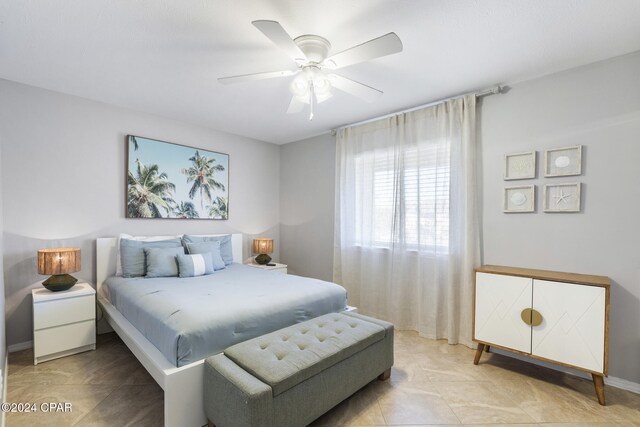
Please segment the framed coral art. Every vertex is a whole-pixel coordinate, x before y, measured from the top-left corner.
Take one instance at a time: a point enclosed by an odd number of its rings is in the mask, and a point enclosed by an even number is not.
[[[535,178],[536,164],[536,154],[535,150],[530,152],[506,154],[504,157],[504,180],[514,180]]]
[[[127,169],[126,184],[126,218],[216,219],[228,220],[229,210],[229,155],[217,152],[131,135],[126,137],[126,165]]]

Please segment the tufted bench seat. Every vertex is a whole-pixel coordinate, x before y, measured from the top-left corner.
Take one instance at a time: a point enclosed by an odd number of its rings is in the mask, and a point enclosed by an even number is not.
[[[382,380],[388,379],[393,360],[393,324],[350,312],[343,312],[324,315],[241,343],[228,348],[223,353],[207,358],[205,362],[204,395],[204,407],[210,424],[219,427],[298,427],[305,426],[377,377]]]

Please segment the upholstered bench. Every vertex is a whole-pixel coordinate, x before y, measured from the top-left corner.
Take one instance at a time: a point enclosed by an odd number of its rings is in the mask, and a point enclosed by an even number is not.
[[[308,424],[377,377],[382,380],[388,379],[393,361],[393,324],[354,313],[343,312],[324,315],[241,343],[228,348],[223,353],[207,358],[205,362],[204,395],[204,405],[209,424],[219,427],[300,427]]]

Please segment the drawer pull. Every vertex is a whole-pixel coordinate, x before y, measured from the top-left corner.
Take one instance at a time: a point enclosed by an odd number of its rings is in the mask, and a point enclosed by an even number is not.
[[[541,313],[534,309],[527,308],[521,311],[521,317],[524,323],[530,326],[538,326],[542,323],[543,319]]]

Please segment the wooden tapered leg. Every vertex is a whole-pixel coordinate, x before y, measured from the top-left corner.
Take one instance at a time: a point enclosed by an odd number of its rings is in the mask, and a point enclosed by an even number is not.
[[[490,351],[490,345],[486,345],[485,348],[485,352],[489,353]]]
[[[383,381],[387,380],[390,378],[391,372],[391,368],[388,369],[378,376],[378,380]]]
[[[478,344],[478,346],[474,359],[474,365],[478,365],[480,358],[485,347],[485,344]]]
[[[595,390],[599,404],[604,406],[606,405],[605,396],[604,385],[604,381],[603,376],[592,374],[593,382],[594,382]]]

